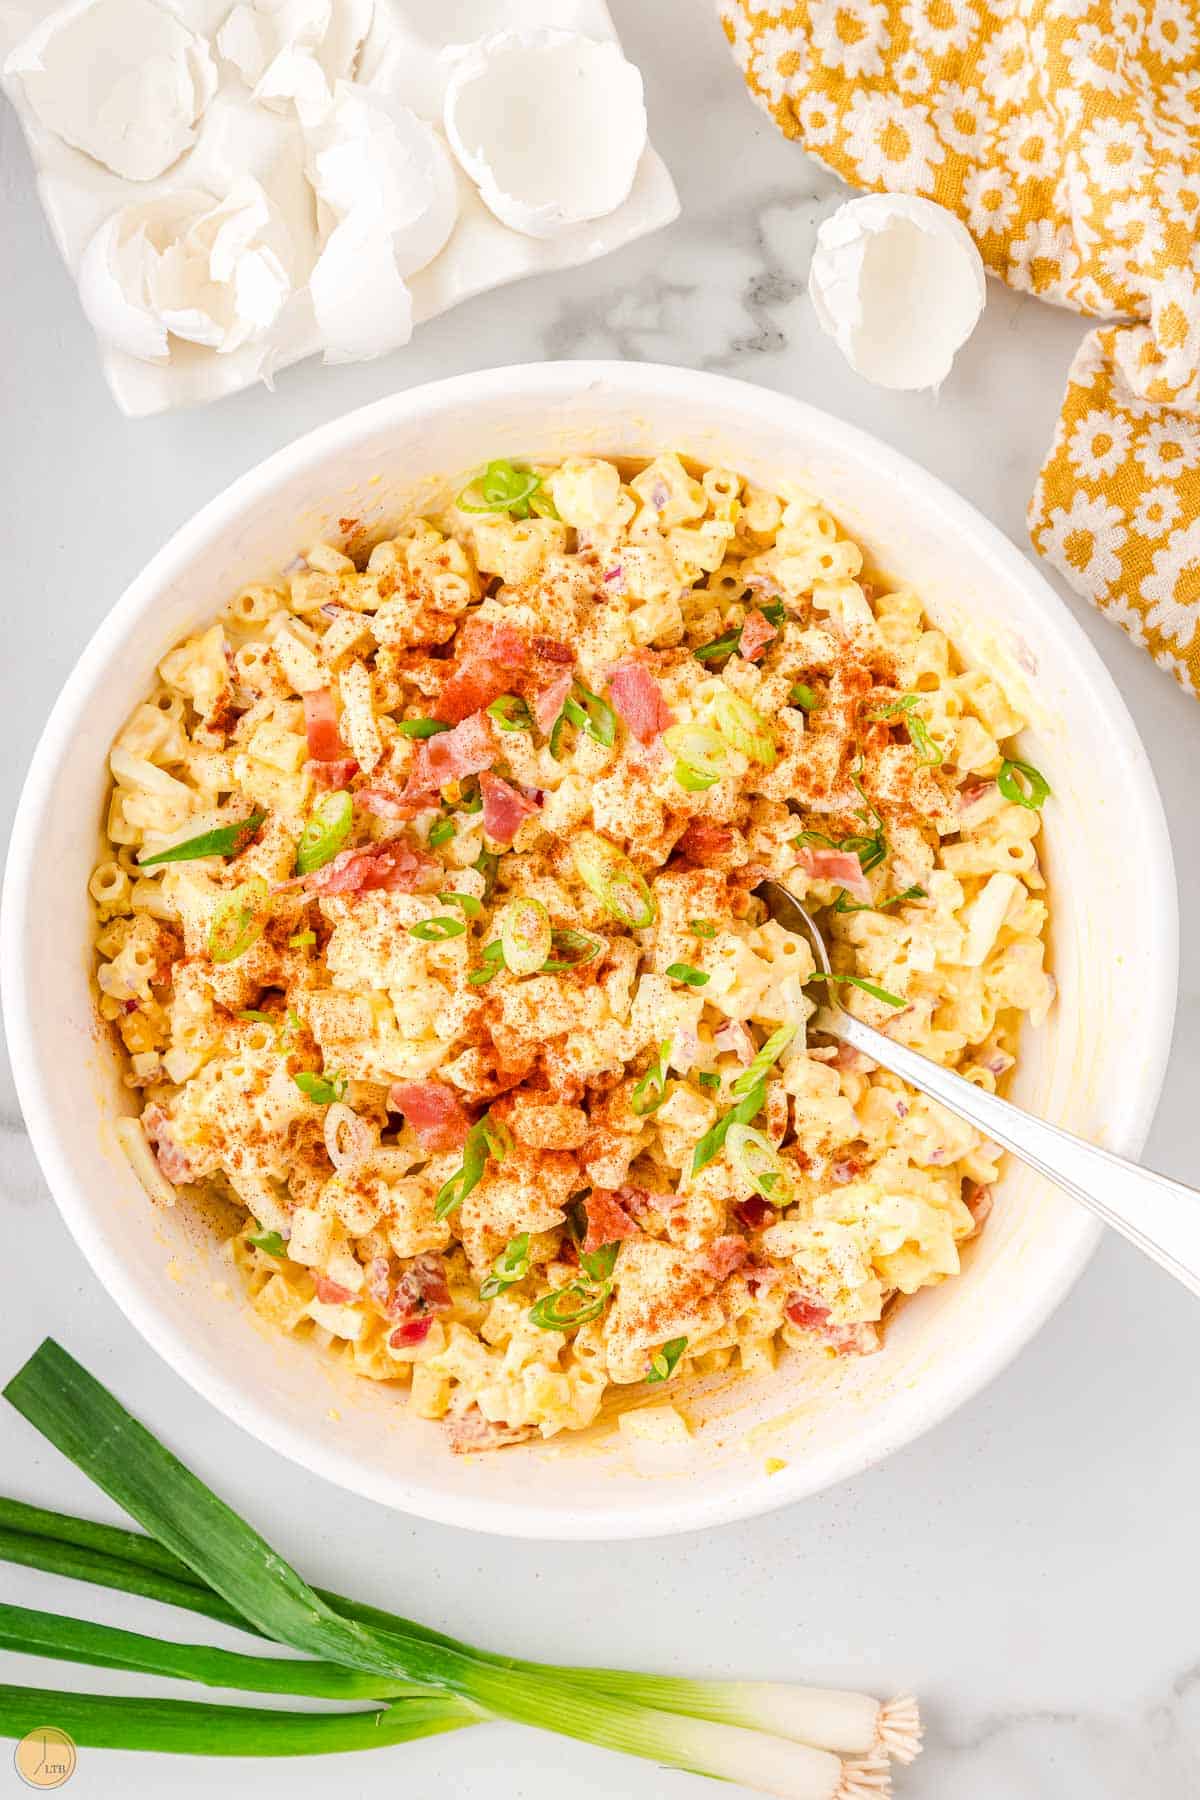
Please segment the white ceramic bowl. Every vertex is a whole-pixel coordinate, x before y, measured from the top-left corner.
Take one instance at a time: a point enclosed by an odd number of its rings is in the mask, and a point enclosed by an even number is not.
[[[428,1518],[520,1537],[622,1538],[690,1530],[767,1510],[861,1470],[939,1421],[1000,1369],[1062,1300],[1097,1239],[1091,1219],[1023,1169],[1009,1168],[991,1220],[959,1279],[919,1295],[893,1322],[882,1354],[856,1361],[790,1358],[772,1376],[719,1383],[688,1407],[697,1426],[691,1448],[670,1468],[638,1472],[614,1430],[456,1460],[435,1426],[409,1418],[395,1395],[350,1376],[305,1345],[267,1335],[231,1288],[211,1241],[183,1209],[153,1209],[119,1152],[110,1121],[130,1104],[94,1019],[89,986],[89,875],[98,851],[109,741],[151,681],[156,660],[244,583],[271,575],[350,515],[374,530],[442,496],[464,471],[491,456],[557,458],[568,452],[647,454],[667,446],[741,471],[766,487],[785,477],[813,486],[886,571],[913,584],[960,649],[1012,682],[1031,721],[1026,750],[1055,790],[1044,816],[1059,1000],[1045,1029],[1028,1034],[1014,1091],[1016,1100],[1127,1155],[1141,1148],[1159,1091],[1171,1032],[1177,965],[1175,884],[1165,823],[1148,762],[1114,684],[1068,612],[1021,554],[971,508],[907,459],[825,414],[753,386],[694,372],[635,364],[564,363],[482,372],[401,393],[313,433],[238,481],[171,539],[113,609],[65,685],[36,753],[14,829],[5,893],[3,959],[9,1039],[23,1108],[40,1162],[68,1224],[108,1291],[154,1347],[200,1392],[258,1439],[343,1486]]]

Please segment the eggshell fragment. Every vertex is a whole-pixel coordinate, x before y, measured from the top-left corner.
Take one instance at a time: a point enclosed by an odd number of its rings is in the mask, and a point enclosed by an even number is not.
[[[598,41],[573,32],[539,28],[491,35],[460,52],[446,87],[443,121],[453,151],[493,214],[512,229],[534,238],[548,238],[578,223],[610,214],[628,198],[648,135],[641,74],[613,41]]]
[[[903,194],[874,194],[848,201],[821,225],[809,274],[809,291],[818,320],[857,373],[886,388],[911,390],[935,387],[948,375],[956,352],[972,333],[986,302],[986,277],[979,251],[963,224],[950,212],[929,200]]]
[[[109,218],[87,244],[79,268],[80,293],[86,313],[102,340],[142,360],[163,361],[171,355],[168,334],[225,354],[263,338],[277,320],[291,293],[290,247],[278,213],[257,181],[243,176],[222,201],[195,189],[128,205]]]
[[[393,96],[339,81],[330,107],[317,124],[306,127],[308,179],[317,197],[322,225],[329,233],[309,282],[314,310],[329,361],[362,360],[407,343],[412,331],[412,301],[404,279],[427,265],[445,245],[457,219],[457,188],[449,153],[435,131]]]
[[[328,99],[335,81],[353,74],[361,46],[373,19],[374,0],[244,0],[232,8],[217,34],[217,51],[237,69],[259,102],[281,111],[294,102],[302,117],[312,117]]]
[[[44,127],[123,178],[144,182],[160,175],[195,143],[199,122],[217,87],[217,72],[207,41],[153,0],[70,0],[47,17],[11,51],[3,71],[20,79],[26,99]]]

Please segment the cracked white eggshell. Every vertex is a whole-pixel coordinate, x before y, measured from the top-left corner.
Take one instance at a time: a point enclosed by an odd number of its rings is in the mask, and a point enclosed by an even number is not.
[[[259,183],[244,176],[220,202],[202,190],[186,190],[130,204],[108,218],[85,247],[78,273],[81,298],[88,317],[101,340],[143,361],[166,361],[170,355],[169,334],[224,354],[263,337],[278,318],[292,291],[288,237],[278,214]]]
[[[354,215],[361,233],[371,220],[391,238],[395,263],[400,276],[407,276],[426,266],[442,250],[454,227],[458,212],[457,184],[449,153],[435,130],[394,96],[344,81],[336,83],[332,106],[316,124],[306,127],[307,175],[325,216],[339,222]]]
[[[260,103],[282,111],[293,101],[302,117],[313,118],[328,101],[332,86],[338,79],[351,75],[374,14],[373,0],[269,0],[245,0],[232,8],[216,35],[218,52],[239,71]]]
[[[152,0],[67,0],[15,46],[5,63],[5,74],[19,76],[28,103],[42,124],[64,141],[129,181],[147,181],[160,175],[194,144],[199,123],[217,88],[217,73],[207,40]]]
[[[856,372],[881,386],[908,391],[936,387],[948,375],[955,355],[973,331],[987,301],[984,265],[973,239],[957,217],[931,200],[903,194],[872,194],[848,201],[821,225],[809,273],[809,291],[817,318]]]
[[[641,74],[613,41],[598,41],[570,31],[538,28],[493,34],[459,51],[446,88],[443,119],[453,151],[493,214],[512,229],[535,238],[547,238],[574,225],[611,213],[628,198],[648,136]]]
[[[398,268],[390,235],[367,216],[353,213],[337,225],[329,237],[310,276],[309,288],[313,311],[324,346],[324,362],[335,363],[368,360],[409,342],[413,329],[412,295]]]

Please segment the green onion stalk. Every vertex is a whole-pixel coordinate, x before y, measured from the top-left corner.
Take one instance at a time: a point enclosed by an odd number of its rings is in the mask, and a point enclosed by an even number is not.
[[[456,1728],[483,1718],[507,1718],[797,1800],[862,1800],[887,1792],[886,1756],[908,1760],[920,1744],[914,1703],[882,1707],[860,1695],[821,1694],[785,1684],[698,1682],[609,1670],[561,1669],[494,1656],[395,1615],[310,1586],[266,1541],[204,1485],[60,1347],[48,1339],[5,1390],[11,1403],[153,1536],[0,1499],[0,1558],[172,1603],[273,1640],[304,1658],[252,1655],[178,1643],[17,1607],[0,1607],[0,1647],[231,1689],[382,1703],[370,1711],[327,1715],[0,1688],[0,1733],[17,1736],[50,1718],[83,1744],[221,1754],[287,1755],[362,1748]]]

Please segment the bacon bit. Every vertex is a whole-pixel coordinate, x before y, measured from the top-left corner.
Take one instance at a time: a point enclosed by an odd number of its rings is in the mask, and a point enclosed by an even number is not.
[[[351,1290],[321,1274],[316,1274],[315,1279],[316,1298],[322,1303],[334,1305],[343,1305],[353,1300],[354,1294]]]
[[[969,1185],[964,1198],[965,1202],[974,1222],[974,1236],[981,1230],[993,1210],[993,1192],[990,1186],[979,1184]]]
[[[489,773],[480,773],[480,785],[483,801],[483,821],[485,833],[496,842],[510,844],[521,824],[539,810],[537,804],[507,782]]]
[[[857,1171],[856,1163],[852,1160],[838,1160],[833,1163],[831,1170],[833,1180],[840,1185],[847,1184],[855,1178]]]
[[[610,675],[609,685],[615,709],[633,735],[643,744],[650,744],[672,723],[673,715],[667,706],[657,682],[637,660],[629,659],[617,666]]]
[[[393,1083],[389,1088],[387,1102],[390,1109],[404,1114],[424,1149],[436,1152],[450,1151],[463,1145],[470,1127],[470,1122],[454,1090],[439,1081]]]
[[[743,1266],[747,1260],[749,1253],[748,1246],[743,1238],[735,1234],[718,1238],[703,1250],[700,1267],[716,1281],[723,1281]]]
[[[839,1044],[832,1062],[841,1072],[859,1075],[873,1073],[877,1066],[875,1062],[863,1052],[849,1045]]]
[[[678,843],[677,848],[689,861],[703,865],[712,864],[729,854],[734,845],[735,833],[732,826],[701,818],[692,818]]]
[[[535,657],[562,665],[574,665],[575,653],[571,645],[547,636],[537,636],[532,641],[532,649]]]
[[[786,1304],[785,1311],[788,1320],[799,1328],[816,1332],[825,1343],[839,1355],[865,1355],[873,1353],[881,1347],[878,1329],[873,1324],[863,1323],[836,1325],[830,1323],[829,1309],[818,1304],[803,1295],[796,1295]]]
[[[573,674],[568,670],[552,679],[550,683],[531,703],[532,714],[539,731],[544,735],[549,735],[573,686]]]
[[[801,868],[810,878],[841,884],[856,900],[868,902],[872,899],[872,892],[857,855],[832,849],[803,846],[797,858]]]
[[[442,688],[432,708],[433,716],[454,726],[486,707],[510,689],[510,673],[501,665],[484,658],[455,669]]]
[[[661,1213],[667,1209],[673,1197],[666,1194],[656,1194],[641,1186],[633,1184],[625,1184],[616,1190],[615,1197],[625,1211],[638,1220],[654,1210]]]
[[[527,665],[530,652],[529,640],[523,631],[507,621],[484,621],[473,615],[465,623],[459,638],[461,648],[466,658],[490,660],[511,671],[518,671]]]
[[[583,1203],[588,1226],[582,1247],[584,1255],[590,1254],[605,1245],[638,1236],[638,1226],[628,1217],[614,1191],[594,1187]]]
[[[997,784],[993,779],[972,783],[960,790],[958,797],[958,810],[963,813],[994,790]]]
[[[316,788],[338,790],[346,788],[359,770],[358,762],[348,757],[329,761],[310,760],[306,766]],[[354,801],[359,802],[362,796],[357,794]]]
[[[170,1121],[164,1109],[156,1104],[145,1109],[142,1115],[142,1124],[148,1139],[155,1151],[155,1159],[162,1174],[173,1186],[192,1180],[190,1163],[184,1151],[174,1142],[169,1132]]]
[[[777,1217],[775,1210],[763,1197],[754,1195],[736,1205],[733,1210],[736,1218],[747,1229],[752,1231],[760,1229]]]
[[[280,884],[285,887],[299,885],[309,892],[324,895],[353,894],[377,890],[412,892],[421,878],[439,866],[434,860],[417,852],[398,839],[383,846],[349,849],[341,852],[328,864],[295,883]]]
[[[303,697],[306,731],[310,758],[320,762],[330,762],[347,759],[348,753],[339,731],[338,717],[331,689],[323,688],[308,692]]]
[[[436,790],[451,780],[463,778],[490,768],[496,758],[497,750],[488,719],[484,712],[477,711],[462,719],[453,729],[417,743],[404,792],[405,798],[411,801]]]
[[[356,790],[353,797],[355,806],[378,817],[389,819],[412,819],[418,811],[424,809],[423,804],[406,798],[403,792],[380,785]]]
[[[385,1309],[389,1317],[403,1323],[448,1310],[452,1304],[444,1264],[440,1256],[431,1252],[425,1252],[413,1258],[401,1276]]]
[[[756,662],[769,644],[778,634],[777,627],[771,624],[759,608],[754,607],[747,615],[743,625],[740,642],[740,655],[748,661]]]
[[[463,1414],[447,1417],[444,1423],[452,1451],[457,1454],[468,1454],[487,1451],[526,1441],[536,1435],[536,1429],[533,1425],[514,1426],[487,1420],[477,1406],[471,1406]]]
[[[417,1345],[427,1337],[432,1327],[432,1316],[423,1316],[405,1321],[392,1332],[388,1340],[390,1347],[398,1349]]]
[[[829,1317],[829,1309],[814,1302],[802,1295],[797,1295],[786,1303],[785,1314],[789,1321],[801,1329],[820,1330],[827,1324]]]

